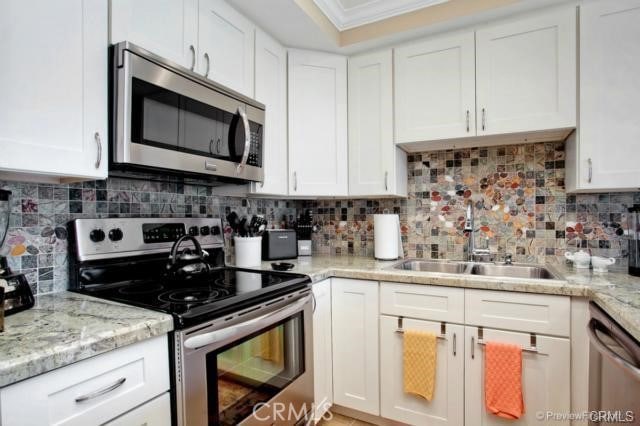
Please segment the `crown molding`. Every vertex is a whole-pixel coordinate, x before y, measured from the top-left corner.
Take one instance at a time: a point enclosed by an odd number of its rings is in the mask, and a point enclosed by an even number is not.
[[[382,20],[431,6],[444,3],[450,0],[371,0],[358,6],[345,9],[339,0],[313,0],[318,7],[327,17],[339,31],[347,30],[352,28]]]

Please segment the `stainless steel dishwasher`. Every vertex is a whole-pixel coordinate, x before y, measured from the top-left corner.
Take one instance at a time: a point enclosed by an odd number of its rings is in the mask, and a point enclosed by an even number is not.
[[[588,326],[590,341],[589,400],[590,416],[590,425],[640,425],[640,343],[629,334],[596,304],[590,302],[590,320]]]

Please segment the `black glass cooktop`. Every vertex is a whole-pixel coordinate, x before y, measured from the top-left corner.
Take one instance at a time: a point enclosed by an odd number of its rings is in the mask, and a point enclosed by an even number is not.
[[[204,277],[188,280],[168,280],[161,275],[151,278],[135,278],[128,280],[120,280],[100,282],[100,274],[95,272],[91,283],[74,290],[84,294],[172,314],[174,318],[176,328],[181,328],[223,315],[304,287],[311,281],[307,276],[296,274],[272,272],[264,272],[224,267],[213,270]]]

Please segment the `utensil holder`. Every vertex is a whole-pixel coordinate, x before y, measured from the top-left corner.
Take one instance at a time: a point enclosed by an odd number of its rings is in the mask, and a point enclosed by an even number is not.
[[[234,237],[235,251],[235,265],[238,267],[253,267],[261,265],[262,249],[262,237]]]

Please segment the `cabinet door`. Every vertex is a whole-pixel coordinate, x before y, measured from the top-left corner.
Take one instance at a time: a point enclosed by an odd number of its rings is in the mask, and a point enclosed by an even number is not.
[[[262,31],[257,29],[255,43],[255,98],[266,105],[266,119],[264,139],[265,143],[264,156],[264,167],[265,178],[263,183],[258,183],[253,185],[254,192],[261,194],[287,195],[288,187],[288,175],[287,114],[286,95],[287,61],[286,50],[278,43]]]
[[[580,126],[578,138],[579,150],[577,189],[613,189],[638,188],[640,184],[640,166],[636,155],[640,140],[640,121],[638,117],[640,93],[640,19],[640,0],[617,0],[586,2],[580,8]]]
[[[253,24],[234,9],[224,0],[199,0],[198,43],[198,69],[201,74],[216,82],[226,86],[247,96],[253,97],[254,91],[254,38],[255,28]]]
[[[347,122],[347,65],[346,58],[342,56],[316,52],[297,50],[290,50],[289,55],[288,67],[289,73],[289,166],[290,170],[289,195],[320,196],[344,196],[348,195]]]
[[[550,423],[536,418],[536,414],[541,412],[570,413],[570,339],[536,335],[537,352],[522,352],[522,378],[525,413],[520,419],[508,421],[509,424],[534,426]],[[466,326],[465,331],[465,415],[467,419],[474,419],[474,425],[504,425],[507,421],[489,413],[485,408],[484,385],[484,346],[478,344],[478,328]],[[494,341],[517,344],[526,347],[530,346],[530,334],[484,328],[483,333],[483,341]],[[569,421],[559,421],[552,424],[569,424]]]
[[[198,0],[111,0],[111,43],[115,44],[122,41],[129,41],[162,57],[168,59],[193,70],[196,62],[197,40]]]
[[[339,405],[375,415],[379,415],[379,367],[378,282],[335,278],[332,281],[332,326],[334,403]]]
[[[381,392],[381,416],[397,421],[414,425],[464,425],[464,326],[458,325],[446,324],[446,340],[438,339],[437,344],[435,389],[432,401],[428,401],[418,396],[405,393],[403,387],[403,335],[396,332],[398,325],[398,317],[382,315],[380,320],[381,334],[380,348]],[[439,335],[441,331],[441,323],[403,318],[403,329],[431,332]]]
[[[400,47],[395,49],[395,98],[396,142],[410,142],[475,136],[475,59],[474,32],[443,36]]]
[[[158,397],[127,413],[107,423],[105,426],[171,426],[171,402],[169,392]]]
[[[314,380],[314,387],[315,417],[316,421],[320,420],[325,412],[329,409],[333,402],[332,357],[331,304],[331,279],[327,279],[321,282],[313,284],[312,290],[315,301],[315,310],[313,316]]]
[[[0,54],[4,60],[0,73],[0,170],[77,178],[105,178],[107,174],[108,153],[107,116],[107,75],[108,3],[101,0],[64,0],[53,2],[42,0],[7,0],[0,3]],[[34,179],[46,179],[40,175]]]
[[[524,18],[490,26],[476,31],[476,59],[478,135],[484,135],[576,127],[576,9],[568,6],[561,9],[553,9]]]
[[[394,146],[393,137],[393,78],[392,49],[349,58],[348,73],[348,108],[349,182],[349,196],[360,196],[406,195],[406,186],[399,184],[400,179],[406,181],[406,166],[395,167],[398,161],[406,162],[406,154]]]

